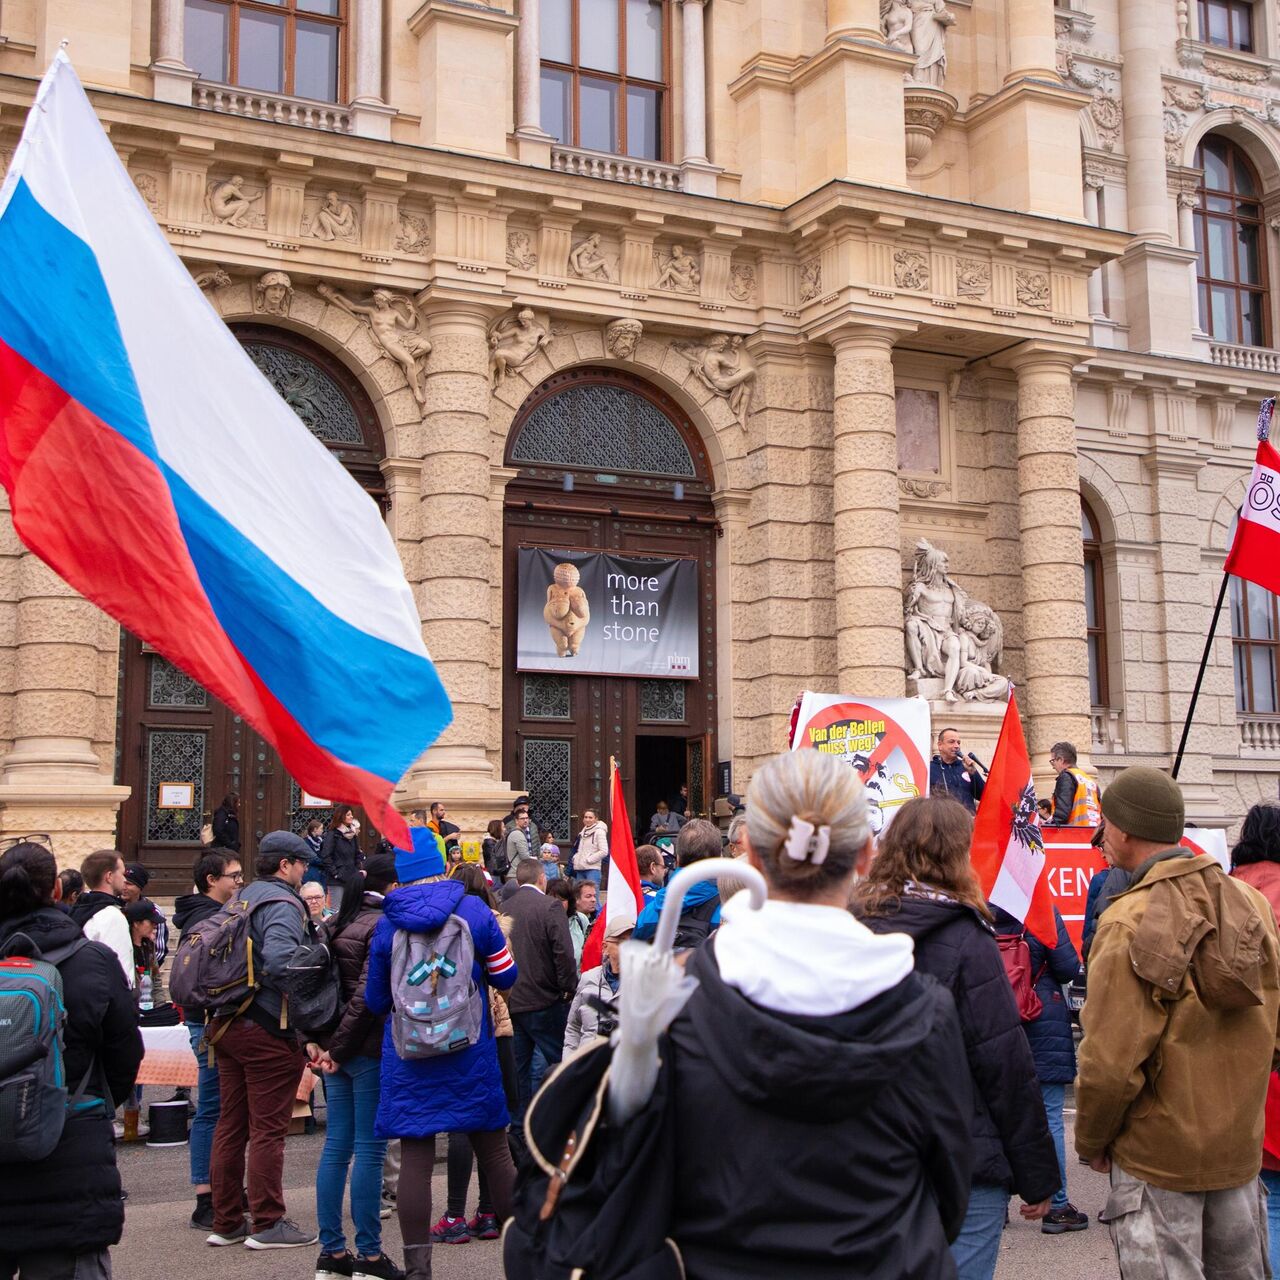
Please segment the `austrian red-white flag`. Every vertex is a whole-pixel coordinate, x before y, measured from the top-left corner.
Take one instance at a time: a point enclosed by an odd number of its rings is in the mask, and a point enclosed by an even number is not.
[[[1258,446],[1251,480],[1240,512],[1232,545],[1224,566],[1226,572],[1256,583],[1274,593],[1280,593],[1280,456],[1268,440],[1269,426],[1275,403],[1273,397],[1263,401],[1258,420]]]
[[[1051,947],[1056,943],[1057,931],[1052,899],[1045,873],[1046,856],[1038,819],[1032,769],[1015,697],[1011,692],[999,739],[975,820],[971,859],[987,900],[1016,917],[1038,939]]]
[[[627,812],[620,774],[615,760],[611,759],[610,855],[605,909],[600,911],[583,948],[580,971],[585,972],[601,964],[604,934],[609,922],[619,915],[628,914],[633,921],[637,919],[644,905],[633,834]]]

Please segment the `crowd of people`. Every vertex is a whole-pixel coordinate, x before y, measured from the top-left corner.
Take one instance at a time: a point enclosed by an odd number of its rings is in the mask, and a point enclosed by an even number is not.
[[[685,892],[674,946],[697,987],[669,1030],[672,1203],[661,1230],[697,1280],[777,1275],[992,1280],[1011,1200],[1049,1236],[1088,1230],[1091,1218],[1068,1200],[1064,1101],[1075,1082],[1075,1154],[1111,1179],[1098,1219],[1111,1230],[1122,1276],[1263,1278],[1280,1243],[1280,1223],[1262,1189],[1280,1191],[1280,1089],[1272,1072],[1280,1022],[1280,806],[1258,805],[1245,816],[1228,876],[1213,858],[1180,846],[1185,813],[1179,786],[1154,768],[1127,768],[1102,791],[1067,742],[1051,748],[1057,783],[1046,821],[1093,827],[1107,868],[1090,883],[1082,957],[1059,916],[1056,937],[1040,938],[986,900],[969,858],[982,769],[951,728],[941,731],[932,794],[906,802],[877,840],[857,773],[819,752],[789,752],[762,765],[726,828],[690,813],[684,793],[656,806],[636,854],[643,903],[602,920],[609,827],[591,810],[567,848],[531,816],[527,796],[489,825],[477,863],[440,802],[410,817],[411,849],[364,848],[352,809],[259,840],[247,885],[235,794],[226,797],[170,920],[147,897],[148,871],[107,849],[60,873],[47,837],[18,840],[0,856],[0,953],[20,965],[51,956],[65,991],[65,1123],[45,1159],[0,1166],[0,1275],[36,1280],[107,1278],[124,1211],[112,1144],[127,1128],[143,1046],[138,1025],[178,1000],[198,1066],[190,1134],[191,1222],[212,1245],[264,1250],[319,1246],[316,1277],[430,1280],[434,1248],[498,1237],[520,1178],[537,1177],[521,1121],[549,1071],[615,1030],[628,946],[652,940],[673,878],[705,858],[738,858],[764,875],[770,896],[754,911],[731,872]],[[312,1231],[292,1217],[283,1192],[286,1135],[306,1072],[320,1081],[327,1107]],[[447,1135],[447,1203],[432,1206],[438,1136]],[[1079,1046],[1064,987],[1087,976]],[[398,1216],[404,1266],[383,1247],[382,1222]],[[234,968],[237,946],[253,959],[251,977]]]

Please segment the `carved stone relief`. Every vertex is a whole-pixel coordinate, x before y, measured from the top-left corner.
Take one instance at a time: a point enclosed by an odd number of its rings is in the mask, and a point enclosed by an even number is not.
[[[753,397],[756,369],[740,335],[717,334],[711,337],[704,343],[676,342],[671,347],[687,361],[700,382],[714,394],[725,399],[740,423],[746,427]]]
[[[302,235],[326,242],[341,241],[354,244],[359,242],[360,234],[359,215],[352,204],[341,199],[337,192],[329,190],[314,211],[304,215],[302,222]]]
[[[927,480],[908,477],[899,477],[898,483],[900,492],[905,496],[923,499],[935,498],[949,491],[950,487],[947,482],[939,480]]]
[[[1016,294],[1019,304],[1026,307],[1048,310],[1051,302],[1049,277],[1046,273],[1029,270],[1017,269],[1016,274]]]
[[[654,257],[656,273],[653,288],[688,294],[700,293],[701,270],[697,262],[681,244],[674,244],[668,254],[655,248]]]
[[[991,266],[989,262],[980,259],[958,258],[956,266],[956,289],[959,297],[979,299],[985,298],[989,292],[991,281]]]
[[[800,302],[809,302],[817,298],[822,290],[822,267],[820,258],[815,257],[802,262],[800,268]]]
[[[1123,111],[1118,98],[1105,92],[1097,92],[1089,104],[1089,112],[1094,121],[1102,148],[1107,151],[1115,151],[1119,142],[1123,123]]]
[[[912,70],[905,78],[911,82],[942,88],[946,73],[946,30],[956,22],[955,14],[946,8],[944,0],[880,0],[881,31],[890,46],[913,55],[915,62]]]
[[[399,365],[419,406],[425,406],[426,400],[421,363],[433,348],[427,336],[426,324],[412,298],[379,288],[373,290],[370,302],[366,304],[356,303],[329,285],[323,283],[317,286],[317,292],[328,301],[367,325],[374,340],[384,353]]]
[[[606,351],[615,358],[621,360],[632,360],[643,334],[643,326],[639,320],[628,318],[620,318],[609,323],[604,330],[604,343]]]
[[[916,545],[913,577],[904,597],[904,625],[909,681],[916,681],[918,693],[947,701],[1003,701],[1009,697],[1009,679],[997,674],[1003,647],[1003,626],[991,607],[974,600],[949,575],[948,554],[922,538]]]
[[[201,291],[205,290],[228,287],[232,284],[232,278],[223,268],[217,266],[193,272],[193,279]]]
[[[505,377],[528,365],[551,340],[549,324],[529,308],[522,308],[496,320],[489,328],[491,373],[495,390]]]
[[[572,248],[568,256],[568,269],[573,276],[586,280],[595,280],[610,283],[618,283],[619,276],[616,256],[607,254],[601,250],[601,236],[597,233],[592,233]]]
[[[253,207],[265,199],[265,188],[247,186],[242,175],[236,174],[225,180],[213,180],[206,185],[205,208],[208,220],[216,224],[241,229],[246,228],[265,229],[266,223],[265,210]]]
[[[924,252],[908,249],[899,249],[894,252],[894,277],[895,287],[914,290],[923,290],[930,288],[930,271],[928,258]]]
[[[423,255],[427,253],[431,242],[428,220],[424,215],[401,211],[398,215],[395,249],[403,253],[413,255]]]
[[[138,173],[133,179],[136,188],[153,216],[158,216],[160,204],[159,197],[159,186],[157,177],[149,173]]]
[[[1238,62],[1215,56],[1206,52],[1201,63],[1206,73],[1238,83],[1262,84],[1270,78],[1271,72],[1269,66],[1256,66],[1248,63]]]
[[[756,296],[758,288],[756,270],[752,263],[739,263],[731,266],[728,290],[730,297],[739,302],[747,302],[753,300]]]
[[[510,230],[507,235],[506,261],[509,266],[524,270],[533,270],[537,264],[537,257],[530,234],[523,230]]]
[[[293,297],[293,288],[289,274],[279,270],[265,272],[254,284],[253,289],[254,308],[257,313],[281,317],[288,316]]]

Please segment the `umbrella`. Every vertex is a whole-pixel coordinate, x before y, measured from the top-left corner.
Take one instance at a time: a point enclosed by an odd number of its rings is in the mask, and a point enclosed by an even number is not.
[[[610,1121],[618,1126],[634,1116],[650,1100],[659,1071],[658,1041],[698,985],[675,960],[672,947],[686,891],[699,882],[729,877],[746,884],[753,910],[761,908],[768,894],[761,872],[741,860],[720,858],[700,861],[680,870],[669,885],[653,945],[630,940],[622,944],[622,969],[626,976],[619,989],[619,1022],[611,1068],[608,1098]]]

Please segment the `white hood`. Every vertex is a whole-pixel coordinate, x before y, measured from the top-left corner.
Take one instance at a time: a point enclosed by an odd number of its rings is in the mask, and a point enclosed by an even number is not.
[[[751,910],[747,893],[739,893],[723,906],[721,927],[715,935],[715,954],[722,979],[756,1004],[774,1011],[824,1017],[856,1009],[897,984],[913,970],[913,940],[903,933],[874,934],[842,908],[768,899],[759,911]]]

